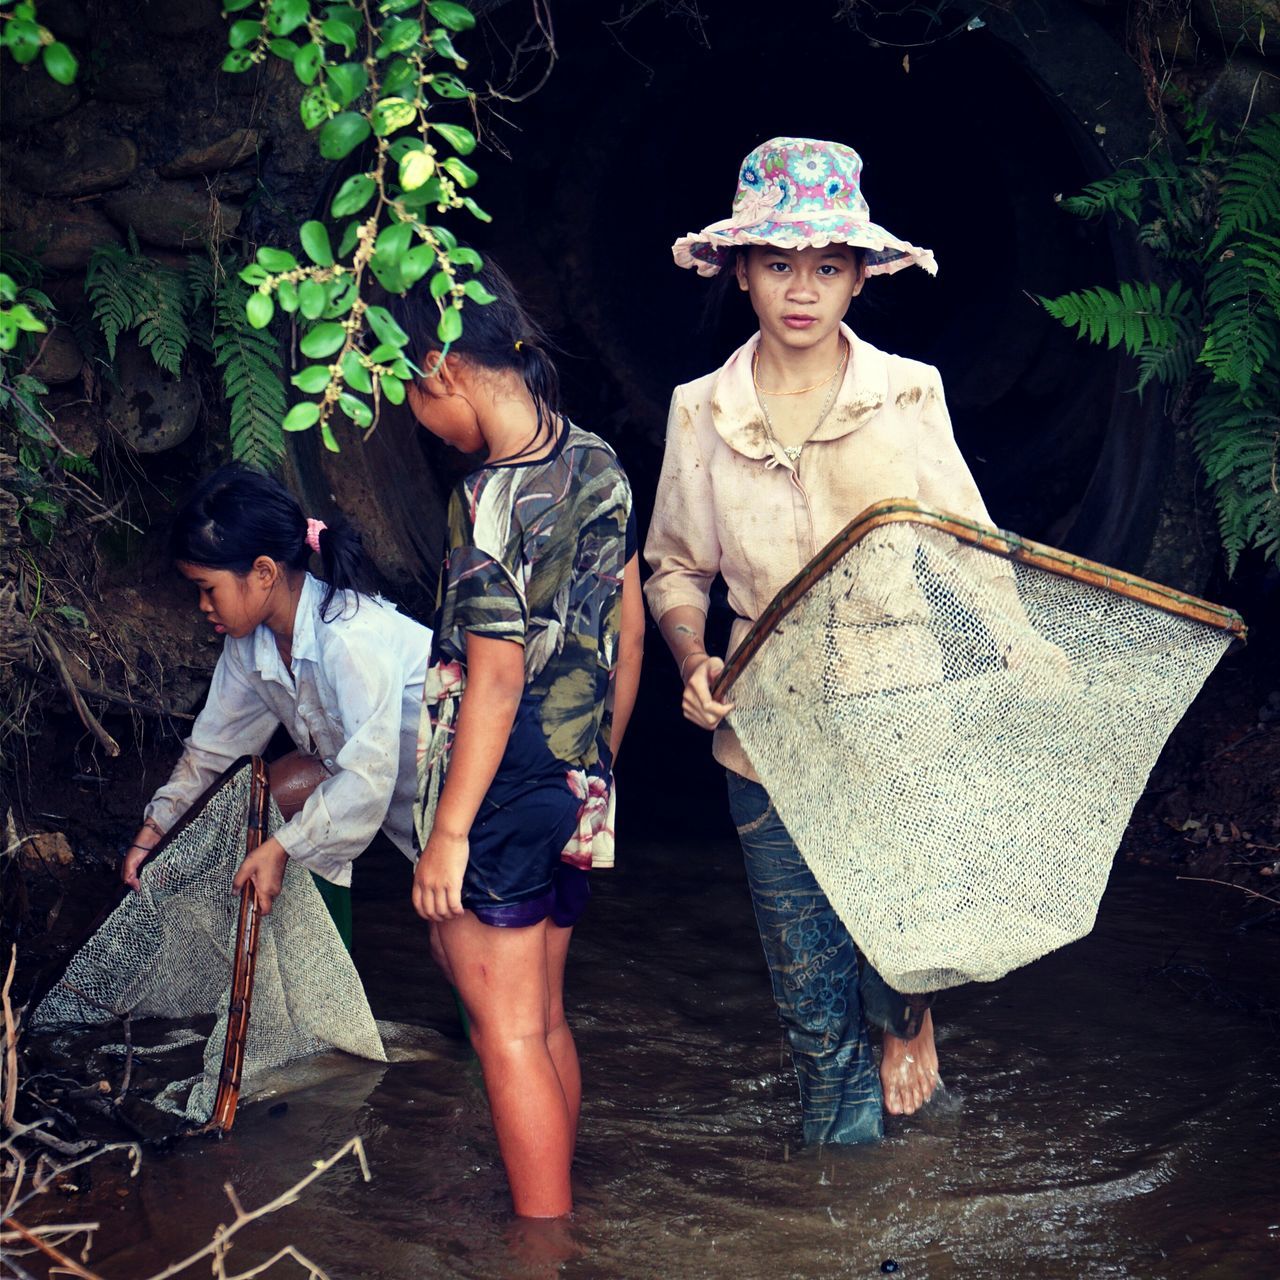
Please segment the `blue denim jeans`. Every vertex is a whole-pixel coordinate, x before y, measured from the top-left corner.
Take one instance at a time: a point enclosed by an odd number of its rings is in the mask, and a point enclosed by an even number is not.
[[[740,839],[759,932],[770,973],[774,997],[791,1050],[801,1098],[804,1142],[849,1144],[875,1141],[883,1136],[882,1092],[868,1032],[868,1020],[907,1039],[917,1034],[929,998],[895,993],[863,958],[785,828],[763,786],[727,770],[730,809]]]

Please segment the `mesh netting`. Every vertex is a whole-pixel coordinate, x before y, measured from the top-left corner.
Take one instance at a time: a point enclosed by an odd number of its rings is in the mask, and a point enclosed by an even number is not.
[[[997,978],[1089,932],[1124,827],[1166,738],[1233,637],[1222,629],[1032,565],[1012,562],[933,527],[890,522],[854,540],[773,625],[744,666],[731,662],[730,721],[789,832],[860,948],[893,988],[910,993]]]
[[[212,1114],[227,1035],[228,1009],[240,898],[231,882],[245,854],[252,770],[248,762],[229,772],[204,800],[197,814],[174,833],[142,869],[140,893],[130,893],[73,958],[63,976],[33,1011],[31,1029],[67,1032],[110,1024],[123,1018],[183,1020],[217,1018],[204,1049],[203,1073],[169,1083],[152,1101],[158,1106],[202,1125]],[[379,1062],[387,1059],[359,978],[309,873],[290,859],[272,912],[260,920],[256,965],[241,1081],[241,1096],[252,1095],[257,1077],[296,1059],[334,1047]],[[192,1041],[192,1031],[177,1029],[156,1045],[132,1050],[155,1058]],[[269,806],[268,834],[283,823],[275,804]]]

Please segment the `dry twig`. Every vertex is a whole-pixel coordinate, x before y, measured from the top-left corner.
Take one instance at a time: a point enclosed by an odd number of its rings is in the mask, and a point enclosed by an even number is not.
[[[4,1227],[11,1233],[19,1237],[58,1264],[59,1269],[84,1280],[103,1280],[98,1274],[88,1270],[64,1254],[51,1242],[42,1238],[37,1232],[28,1229],[9,1216],[4,1221]],[[93,1224],[95,1230],[98,1224]]]
[[[101,724],[85,702],[70,672],[65,655],[57,642],[45,628],[37,624],[35,628],[35,634],[42,648],[53,663],[68,696],[82,723],[88,731],[92,733],[110,757],[118,757],[121,752],[120,746]]]
[[[1232,888],[1244,893],[1252,897],[1260,899],[1276,906],[1280,906],[1280,900],[1271,896],[1234,883],[1212,878],[1179,876],[1175,878],[1180,880],[1209,883]]]
[[[4,1131],[9,1132],[14,1124],[17,1093],[17,1035],[10,997],[10,993],[16,967],[17,948],[16,944],[12,946],[10,964],[0,997],[3,1008],[4,1035],[2,1108],[0,1115]]]

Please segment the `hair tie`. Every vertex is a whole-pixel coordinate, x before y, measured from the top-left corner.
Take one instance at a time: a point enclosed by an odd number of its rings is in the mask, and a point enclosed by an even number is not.
[[[326,530],[327,526],[324,521],[312,518],[308,518],[306,522],[306,530],[305,541],[312,551],[319,555],[320,549],[319,540],[321,532]]]
[[[518,353],[521,351],[524,345],[523,340],[516,340],[514,344],[514,350]]]

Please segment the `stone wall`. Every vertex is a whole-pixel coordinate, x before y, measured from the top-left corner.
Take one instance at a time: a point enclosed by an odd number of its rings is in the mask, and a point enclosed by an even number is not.
[[[188,254],[206,254],[229,239],[286,236],[310,213],[325,169],[296,117],[299,87],[278,59],[244,75],[229,75],[218,70],[226,51],[225,25],[217,0],[101,0],[42,0],[39,19],[77,52],[81,71],[74,86],[59,86],[36,64],[23,69],[7,62],[0,94],[4,144],[0,157],[0,231],[8,248],[33,257],[47,271],[46,287],[68,321],[80,304],[89,257],[100,244],[122,245],[131,231],[144,251],[167,265],[181,267]],[[121,386],[115,395],[93,398],[132,447],[144,454],[167,450],[187,440],[203,415],[198,380],[169,378],[126,342],[116,370]],[[54,395],[52,408],[83,398],[83,357],[69,324],[53,332],[33,372],[49,385],[67,389]]]

